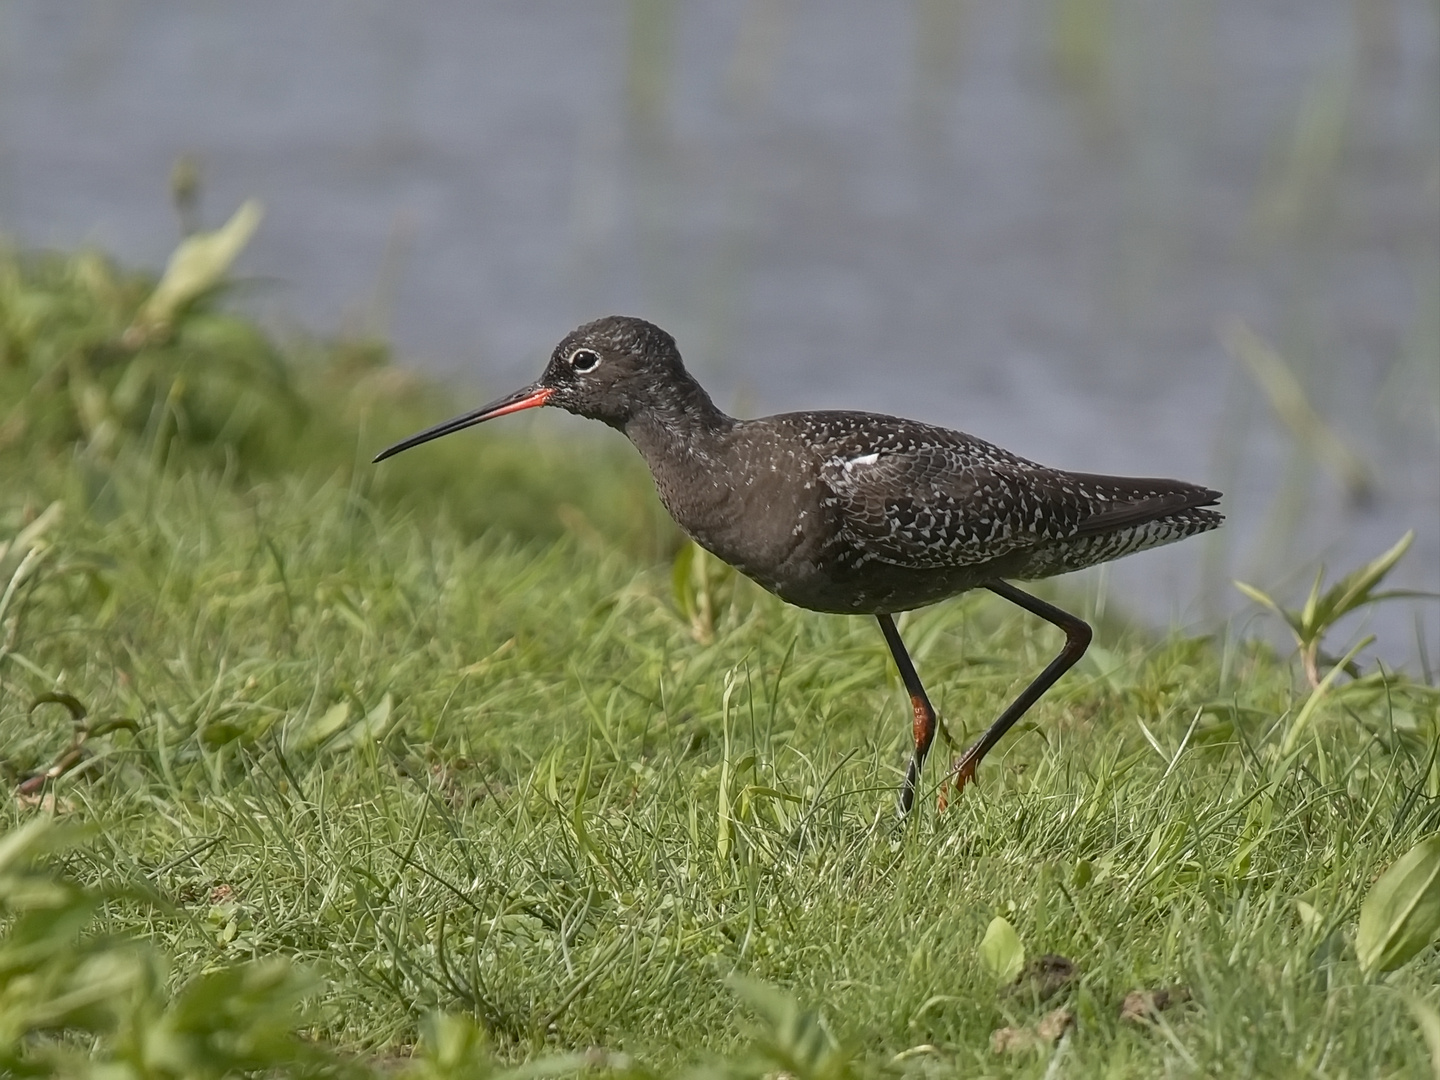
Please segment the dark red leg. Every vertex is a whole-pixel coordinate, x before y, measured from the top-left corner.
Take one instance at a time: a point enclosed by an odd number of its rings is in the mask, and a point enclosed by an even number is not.
[[[876,616],[910,698],[913,714],[914,750],[898,800],[900,813],[907,814],[913,805],[921,769],[936,733],[937,717],[905,648],[892,617],[886,613]]]
[[[1092,629],[1083,620],[1001,581],[986,584],[989,590],[1062,629],[1066,635],[1066,642],[1061,651],[1042,672],[1010,705],[982,736],[954,762],[946,779],[954,777],[957,793],[972,779],[981,760],[1032,705],[1070,668],[1082,657],[1092,638]]]

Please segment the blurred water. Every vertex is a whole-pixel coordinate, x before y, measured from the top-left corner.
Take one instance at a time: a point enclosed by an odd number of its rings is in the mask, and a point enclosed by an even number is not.
[[[1428,0],[1031,0],[720,0],[513,4],[150,0],[12,0],[0,10],[0,229],[30,245],[96,245],[158,267],[177,236],[165,181],[178,154],[199,156],[211,223],[253,193],[269,210],[242,270],[272,283],[255,301],[271,317],[321,331],[386,332],[411,363],[471,378],[480,397],[532,379],[555,340],[577,322],[615,310],[644,315],[668,327],[720,402],[754,412],[806,407],[869,407],[962,427],[1047,463],[1089,470],[1185,476],[1226,489],[1231,525],[1213,538],[1117,563],[1105,581],[1112,603],[1156,621],[1207,621],[1244,607],[1227,579],[1237,575],[1295,598],[1321,560],[1340,569],[1377,554],[1411,527],[1420,534],[1397,582],[1440,591],[1440,30]],[[1272,411],[1251,376],[1224,349],[1222,327],[1238,318],[1275,345],[1332,429],[1362,455],[1377,480],[1376,498],[1361,506]],[[1422,611],[1432,658],[1440,647],[1440,605],[1391,605],[1373,621],[1384,657],[1414,656]]]

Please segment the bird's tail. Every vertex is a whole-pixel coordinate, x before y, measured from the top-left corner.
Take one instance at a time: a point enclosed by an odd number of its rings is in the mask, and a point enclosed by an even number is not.
[[[1069,572],[1177,541],[1220,527],[1225,517],[1218,510],[1208,509],[1220,500],[1222,493],[1199,485],[1167,479],[1118,477],[1086,474],[1067,474],[1068,485],[1083,498],[1087,508],[1074,535],[1063,541],[1038,548],[1013,576],[1020,579],[1034,579]]]

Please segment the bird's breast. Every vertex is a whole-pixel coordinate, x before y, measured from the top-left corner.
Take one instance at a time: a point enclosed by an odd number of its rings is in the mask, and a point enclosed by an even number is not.
[[[773,592],[784,595],[786,583],[813,571],[827,536],[834,533],[834,523],[826,520],[824,498],[813,465],[805,459],[803,447],[773,447],[751,439],[738,446],[692,447],[681,457],[671,456],[663,467],[652,470],[660,500],[680,527],[701,546]]]

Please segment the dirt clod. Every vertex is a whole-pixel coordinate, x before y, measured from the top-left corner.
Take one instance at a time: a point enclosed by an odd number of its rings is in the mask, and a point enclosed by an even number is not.
[[[1190,999],[1190,990],[1182,985],[1173,987],[1131,991],[1124,999],[1119,1014],[1121,1020],[1136,1023],[1146,1023],[1156,1018],[1159,1013]]]
[[[1048,1013],[1033,1027],[1006,1027],[995,1030],[990,1037],[991,1051],[996,1054],[1007,1054],[1048,1047],[1059,1041],[1075,1022],[1074,1014],[1067,1008],[1058,1008]]]
[[[1057,954],[1044,954],[1029,961],[1015,980],[1005,991],[1007,996],[1024,996],[1033,995],[1037,1001],[1045,1002],[1068,987],[1078,975],[1078,969],[1072,960]]]

